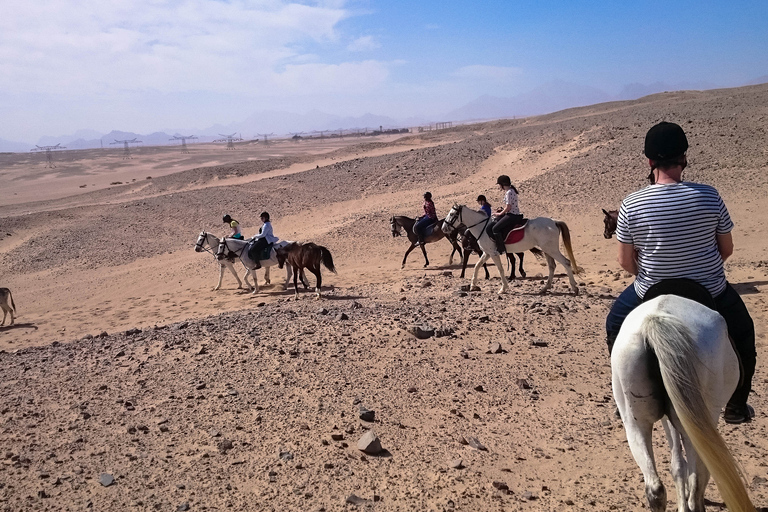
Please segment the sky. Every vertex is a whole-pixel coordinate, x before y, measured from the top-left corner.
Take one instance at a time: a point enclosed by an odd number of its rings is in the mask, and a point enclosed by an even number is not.
[[[706,83],[716,87],[736,87],[768,74],[768,5],[765,0],[668,0],[664,1],[514,0],[467,2],[447,0],[70,0],[3,0],[0,15],[0,139],[34,142],[43,135],[58,136],[89,128],[106,134],[113,129],[140,133],[232,123],[262,110],[282,110],[301,114],[314,110],[350,117],[370,113],[398,118],[440,116],[483,95],[511,97],[552,81],[563,81],[616,94],[627,84]]]

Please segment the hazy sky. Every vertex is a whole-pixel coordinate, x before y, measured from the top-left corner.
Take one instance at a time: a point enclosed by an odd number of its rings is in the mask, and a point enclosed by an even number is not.
[[[202,127],[239,121],[258,110],[273,109],[302,113],[315,109],[342,115],[382,114],[397,117],[439,115],[483,95],[512,96],[557,79],[616,93],[626,84],[705,82],[718,86],[735,86],[768,74],[768,4],[766,0],[616,1],[562,0],[460,2],[449,0],[326,0],[293,2],[281,0],[2,0],[0,15],[0,139],[34,141],[41,135],[64,135],[86,127],[104,132],[116,129],[146,133],[163,129]]]

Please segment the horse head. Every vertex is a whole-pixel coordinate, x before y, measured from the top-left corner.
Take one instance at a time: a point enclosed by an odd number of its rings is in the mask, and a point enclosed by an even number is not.
[[[396,216],[392,216],[390,220],[392,235],[394,237],[402,236],[400,223],[399,225],[395,217]]]
[[[226,238],[222,237],[219,241],[219,243],[216,254],[216,259],[221,260],[225,258],[225,252],[227,249]]]
[[[611,239],[617,228],[618,211],[616,210],[606,211],[605,209],[601,209],[604,214],[604,238]]]
[[[275,249],[275,254],[278,264],[278,268],[281,269],[283,268],[286,261],[289,249],[296,245],[295,242],[283,246]]]
[[[202,252],[203,250],[203,246],[207,239],[207,234],[205,231],[201,231],[195,245],[195,252]]]
[[[462,205],[454,204],[445,218],[442,224],[441,230],[447,235],[459,228],[459,224],[461,224],[460,217],[461,217]]]

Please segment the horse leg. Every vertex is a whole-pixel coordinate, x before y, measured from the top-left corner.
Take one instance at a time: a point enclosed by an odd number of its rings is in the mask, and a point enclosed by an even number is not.
[[[470,255],[470,251],[466,250],[465,250],[463,255],[462,258],[462,270],[460,275],[460,279],[465,277],[465,272],[468,261]]]
[[[473,276],[470,285],[470,291],[474,290],[477,286],[477,279],[479,271],[479,268],[485,264],[489,257],[484,251],[475,266],[473,270]]]
[[[319,263],[316,269],[310,268],[310,271],[315,275],[316,279],[316,299],[320,299],[321,297],[321,281],[322,281],[320,268]]]
[[[300,274],[299,278],[305,290],[309,288],[309,283],[307,279],[303,267],[300,272]]]
[[[401,269],[404,269],[406,262],[408,256],[412,250],[416,247],[415,242],[411,242],[411,245],[407,250],[405,254],[402,262]]]
[[[248,285],[251,289],[252,296],[259,293],[260,289],[258,283],[258,278],[255,270],[247,269],[245,274],[244,279]],[[254,283],[252,287],[248,284],[248,276],[252,276],[251,277]]]
[[[425,264],[424,266],[425,268],[429,266],[429,263],[427,255],[425,248],[426,242],[425,244],[421,244],[420,247],[423,253],[425,260]]]
[[[680,433],[675,427],[671,420],[665,417],[662,421],[668,443],[670,447],[671,457],[671,470],[675,483],[678,511],[687,511],[692,489],[696,486],[695,475],[691,474],[690,480],[687,478],[688,474],[688,468],[685,457],[683,455],[683,440]],[[688,451],[693,448],[686,445],[686,450],[689,460],[695,451]],[[703,504],[703,489],[702,492],[702,508],[699,509],[692,507],[691,510],[699,510],[704,511]]]
[[[626,369],[614,364],[612,383],[613,385],[613,394],[623,422],[629,446],[635,460],[643,474],[645,485],[645,492],[651,512],[662,512],[666,510],[666,490],[657,473],[652,446],[652,438],[653,426],[655,422],[654,407],[658,408],[658,404],[648,403],[644,396],[630,402],[627,397],[634,396],[633,389],[624,390],[622,379],[618,375],[623,369],[627,373]]]
[[[515,261],[514,254],[512,253],[507,252],[506,254],[510,268],[510,274],[508,278],[510,281],[515,280],[516,276],[515,275]]]
[[[552,256],[545,252],[545,255],[549,272],[547,282],[543,288],[538,293],[543,294],[552,287],[554,272],[556,265],[555,261]]]
[[[270,273],[270,266],[263,266],[265,273],[264,280],[265,278],[265,285],[267,285],[271,284]]]
[[[223,280],[224,270],[224,265],[220,263],[219,275],[218,284],[214,287],[213,291],[216,291],[220,289]],[[238,279],[239,281],[239,276]]]
[[[495,254],[491,256],[498,270],[502,283],[502,285],[498,292],[500,294],[505,293],[508,289],[508,283],[502,264],[500,255]]]
[[[295,292],[295,299],[298,300],[299,298],[298,287],[297,282],[299,273],[299,269],[295,267],[293,269],[293,280]]]
[[[463,256],[461,247],[458,244],[457,240],[454,238],[448,238],[448,239],[451,244],[453,248],[451,253],[449,257],[448,264],[450,267],[453,263],[453,257],[456,252],[460,253],[458,254],[461,259]]]
[[[527,277],[523,267],[524,252],[519,252],[521,253],[517,253],[517,255],[519,259],[519,272],[522,278],[526,278]]]
[[[570,285],[575,296],[579,294],[579,289],[575,280],[571,264],[569,260],[557,250],[551,254],[551,257],[547,252],[547,256],[553,258],[558,262],[562,264],[565,269],[569,279]],[[552,275],[554,269],[552,269],[550,275]]]

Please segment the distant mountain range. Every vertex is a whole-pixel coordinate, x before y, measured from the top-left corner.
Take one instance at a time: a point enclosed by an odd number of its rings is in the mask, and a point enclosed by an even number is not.
[[[85,149],[114,146],[121,147],[114,141],[137,139],[144,145],[170,145],[174,136],[193,135],[198,137],[197,142],[210,142],[232,133],[249,140],[259,138],[259,134],[289,135],[297,132],[306,136],[316,132],[365,131],[418,126],[441,121],[462,122],[539,115],[574,107],[584,106],[611,101],[635,99],[659,92],[682,90],[705,90],[715,88],[711,83],[684,83],[670,84],[659,82],[648,84],[628,84],[615,96],[596,88],[560,81],[554,81],[542,85],[531,91],[511,97],[499,97],[484,95],[461,107],[430,119],[417,118],[397,119],[386,116],[367,114],[357,117],[343,117],[314,110],[305,114],[276,111],[259,111],[241,121],[223,125],[214,125],[205,129],[173,129],[149,134],[115,131],[103,135],[93,130],[80,130],[70,135],[40,137],[37,146],[50,146],[60,143],[68,149]],[[34,144],[0,139],[0,152],[24,152],[34,148]],[[755,85],[768,82],[768,74],[753,80],[744,85]]]

